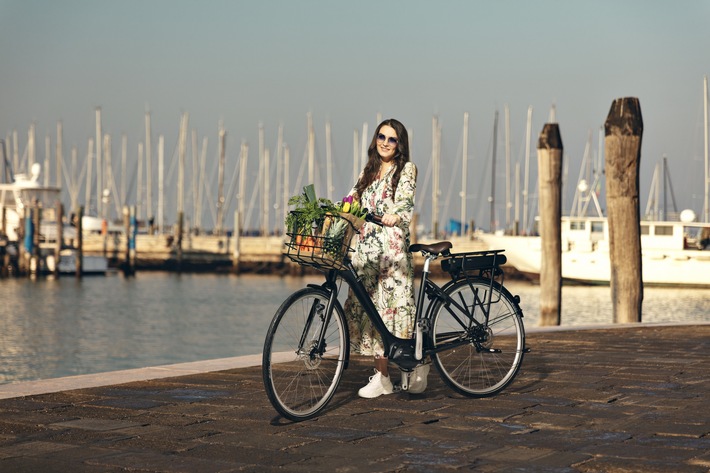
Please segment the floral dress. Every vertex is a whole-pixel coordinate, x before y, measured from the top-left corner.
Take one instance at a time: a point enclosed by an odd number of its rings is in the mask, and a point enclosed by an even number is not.
[[[416,166],[408,161],[402,170],[396,192],[393,197],[392,184],[394,165],[381,179],[377,179],[365,190],[360,198],[362,206],[377,214],[395,214],[401,218],[400,224],[388,228],[367,221],[353,240],[355,252],[352,256],[352,262],[365,287],[389,330],[397,337],[409,338],[413,327],[415,314],[413,265],[412,256],[408,251],[410,244],[410,224],[413,214],[417,172]],[[384,351],[380,336],[351,290],[344,306],[348,319],[352,350],[356,353],[364,355],[383,355]]]

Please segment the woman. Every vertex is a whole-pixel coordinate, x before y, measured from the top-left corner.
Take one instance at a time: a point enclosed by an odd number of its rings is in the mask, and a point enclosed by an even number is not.
[[[363,283],[389,330],[398,337],[409,338],[413,328],[415,309],[412,254],[408,252],[410,241],[409,227],[413,214],[417,172],[416,166],[410,161],[408,135],[404,125],[395,119],[388,119],[378,125],[368,149],[368,161],[350,194],[372,213],[382,215],[381,226],[369,222],[364,224],[357,239],[352,261]],[[356,353],[375,356],[375,375],[371,377],[369,383],[358,392],[361,397],[370,398],[393,393],[393,386],[388,373],[388,361],[379,335],[372,325],[357,299],[351,291],[345,305],[353,348]],[[418,393],[425,389],[429,365],[420,365],[411,377],[409,392]]]

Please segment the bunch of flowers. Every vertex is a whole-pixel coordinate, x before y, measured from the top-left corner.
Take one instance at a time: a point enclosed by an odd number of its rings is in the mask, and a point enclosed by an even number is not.
[[[352,233],[347,233],[348,229],[353,228],[358,231],[364,223],[364,218],[368,211],[360,206],[360,203],[351,196],[346,196],[339,202],[334,205],[342,218],[335,221],[327,228],[325,235],[324,248],[326,252],[336,255],[341,252],[343,243],[349,243],[345,239],[346,235],[352,236]]]
[[[354,199],[353,196],[350,195],[343,198],[342,201],[335,204],[336,208],[341,212],[351,214],[360,219],[364,218],[368,211],[366,208],[361,207],[360,202]]]

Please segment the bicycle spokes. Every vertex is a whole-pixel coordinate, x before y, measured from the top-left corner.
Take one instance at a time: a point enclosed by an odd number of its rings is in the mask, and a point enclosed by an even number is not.
[[[339,305],[335,306],[332,314],[328,318],[323,302],[329,299],[327,292],[321,289],[307,288],[294,294],[282,304],[272,322],[265,342],[263,358],[263,376],[267,394],[274,407],[283,415],[292,420],[302,420],[312,417],[322,410],[333,395],[343,372],[347,347],[345,317]]]
[[[456,302],[447,304],[449,298],[441,302],[432,315],[432,357],[445,382],[458,391],[466,395],[479,397],[491,395],[503,389],[514,378],[522,359],[524,343],[524,333],[517,303],[502,287],[483,279],[472,279],[459,281],[447,290],[446,295]]]

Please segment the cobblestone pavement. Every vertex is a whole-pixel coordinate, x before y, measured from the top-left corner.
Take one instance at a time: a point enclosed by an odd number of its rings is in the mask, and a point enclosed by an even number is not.
[[[371,359],[357,358],[346,373],[336,397],[324,414],[313,420],[294,424],[278,417],[265,396],[260,367],[231,370],[0,400],[0,472],[100,472],[123,471],[213,472],[250,471],[341,472],[454,471],[506,472],[510,471],[581,472],[710,472],[710,409],[708,405],[710,352],[710,325],[680,326],[629,326],[588,330],[558,330],[529,332],[527,345],[531,348],[515,381],[502,394],[486,399],[468,399],[454,393],[444,385],[432,369],[427,390],[422,395],[396,394],[366,401],[355,394],[371,373]]]

